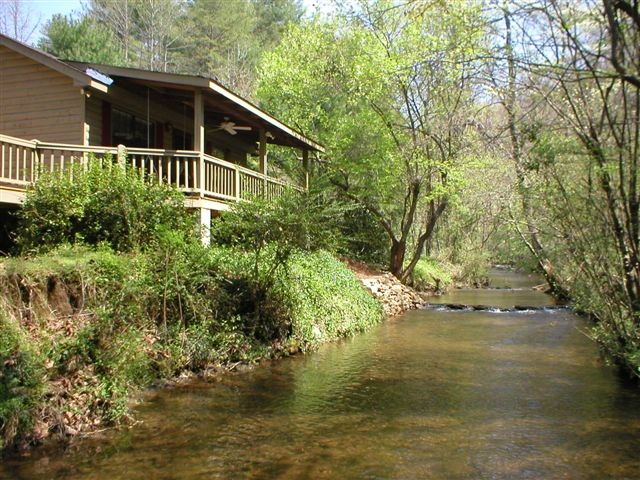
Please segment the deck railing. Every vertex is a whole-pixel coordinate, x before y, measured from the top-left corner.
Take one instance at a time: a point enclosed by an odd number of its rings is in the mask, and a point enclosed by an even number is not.
[[[0,186],[23,189],[37,180],[39,173],[49,171],[63,171],[72,174],[74,165],[87,165],[90,157],[102,160],[123,161],[158,181],[175,187],[185,193],[205,198],[227,201],[235,201],[265,194],[268,199],[280,195],[288,188],[300,188],[249,169],[196,151],[151,149],[115,147],[81,146],[24,140],[0,134]]]

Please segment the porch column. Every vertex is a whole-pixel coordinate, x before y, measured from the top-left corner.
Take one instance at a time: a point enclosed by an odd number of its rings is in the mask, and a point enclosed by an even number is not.
[[[303,174],[302,185],[306,192],[309,188],[309,152],[307,149],[303,149],[302,155],[303,167]]]
[[[198,180],[197,187],[200,193],[201,199],[204,195],[205,187],[205,181],[204,150],[205,142],[204,119],[204,104],[202,90],[196,89],[194,93],[194,150],[199,153],[199,164],[197,182]]]
[[[194,91],[194,123],[193,127],[194,135],[193,137],[194,141],[193,149],[198,152],[199,156],[197,183],[197,188],[201,199],[204,196],[206,186],[205,177],[204,149],[205,145],[204,110],[204,102],[201,88]],[[199,207],[199,213],[202,239],[202,243],[207,247],[210,243],[211,210],[203,207]]]
[[[202,154],[204,151],[205,142],[204,121],[204,106],[202,90],[196,89],[194,92],[194,149]]]
[[[263,127],[259,131],[259,164],[260,172],[263,176],[263,195],[266,199],[267,195],[267,174],[268,170],[267,159],[267,140],[266,131]]]
[[[204,246],[209,246],[210,242],[211,214],[211,210],[207,208],[199,207],[200,215],[201,235],[201,239]]]

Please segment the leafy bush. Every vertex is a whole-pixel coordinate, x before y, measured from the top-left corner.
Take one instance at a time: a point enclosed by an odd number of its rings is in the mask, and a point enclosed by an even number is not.
[[[231,252],[228,263],[221,267],[229,281],[224,287],[228,297],[232,298],[236,307],[227,311],[227,317],[239,317],[241,321],[239,327],[244,334],[261,342],[279,342],[291,334],[291,319],[286,307],[286,295],[279,280],[286,274],[291,257],[297,252],[324,249],[337,250],[339,241],[336,224],[341,215],[341,206],[327,204],[322,196],[290,191],[274,200],[255,199],[233,205],[212,228],[212,239],[218,246],[218,252]]]
[[[490,262],[488,253],[479,250],[469,250],[461,254],[456,257],[456,263],[458,267],[454,277],[455,281],[465,284],[478,286],[487,285],[489,281],[489,272]]]
[[[450,271],[442,264],[431,258],[422,258],[417,264],[413,272],[412,285],[416,290],[423,291],[443,291],[454,282]]]
[[[108,158],[103,161],[91,159],[86,169],[81,165],[76,165],[70,171],[43,173],[35,184],[28,190],[23,208],[19,211],[20,223],[16,242],[22,251],[46,251],[65,243],[73,244],[79,242],[95,245],[106,243],[117,251],[124,252],[131,251],[148,246],[156,236],[158,229],[187,231],[194,230],[194,222],[184,208],[184,198],[179,192],[165,185],[158,184],[132,168],[115,165]]]
[[[0,311],[0,450],[12,444],[17,437],[32,428],[34,423],[34,411],[41,399],[44,389],[43,381],[44,375],[44,369],[42,360],[27,338],[19,324]]]
[[[314,253],[298,254],[293,257],[284,281],[286,285],[287,301],[291,310],[292,329],[290,342],[296,347],[303,351],[311,350],[320,343],[351,335],[369,328],[383,319],[381,304],[365,290],[360,281],[351,270],[327,252],[319,251]]]
[[[346,257],[359,260],[373,265],[386,266],[389,260],[389,248],[390,244],[388,235],[381,226],[379,221],[374,218],[367,210],[357,204],[352,208],[345,211],[339,225],[341,234],[345,240],[343,249],[341,253]]]

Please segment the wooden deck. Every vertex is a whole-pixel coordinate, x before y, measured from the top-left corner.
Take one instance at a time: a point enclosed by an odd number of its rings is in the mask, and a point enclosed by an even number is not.
[[[83,146],[30,141],[0,134],[0,203],[20,203],[28,186],[37,180],[39,173],[49,171],[71,171],[71,166],[78,164],[86,165],[91,155],[99,159],[111,157],[114,161],[120,160],[144,172],[161,183],[171,185],[183,192],[191,199],[218,202],[225,204],[252,197],[266,195],[268,199],[280,195],[287,188],[300,188],[254,171],[214,157],[194,151],[113,147]]]

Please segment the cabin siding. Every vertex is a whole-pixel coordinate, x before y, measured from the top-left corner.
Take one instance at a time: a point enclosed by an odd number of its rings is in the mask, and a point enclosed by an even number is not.
[[[80,87],[75,86],[72,79],[3,46],[0,46],[0,132],[17,137],[52,142],[75,144],[84,144],[84,121],[82,117],[84,100]]]

